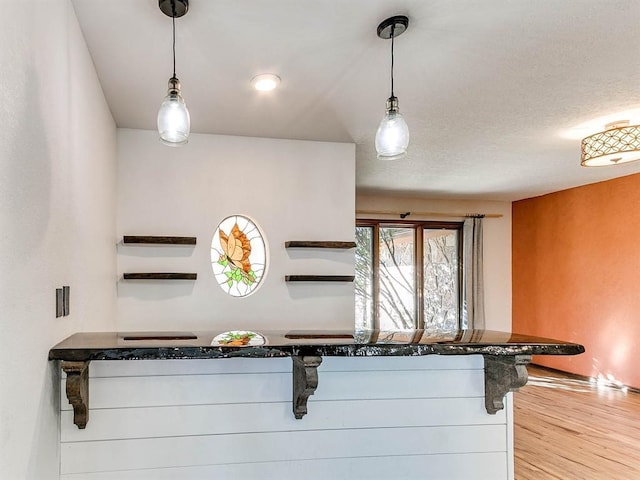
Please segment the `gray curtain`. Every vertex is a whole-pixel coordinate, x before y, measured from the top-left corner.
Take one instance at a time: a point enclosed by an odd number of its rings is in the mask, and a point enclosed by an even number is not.
[[[483,260],[483,216],[473,216],[465,219],[463,227],[463,258],[462,315],[461,328],[466,329],[485,329],[484,303]]]

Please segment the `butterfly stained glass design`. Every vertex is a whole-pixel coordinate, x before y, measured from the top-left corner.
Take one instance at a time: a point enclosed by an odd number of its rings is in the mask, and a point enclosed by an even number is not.
[[[234,215],[226,218],[219,224],[213,236],[211,248],[211,261],[214,274],[219,285],[227,293],[235,297],[244,297],[254,292],[259,285],[265,273],[267,260],[265,241],[261,231],[254,221],[242,215]]]

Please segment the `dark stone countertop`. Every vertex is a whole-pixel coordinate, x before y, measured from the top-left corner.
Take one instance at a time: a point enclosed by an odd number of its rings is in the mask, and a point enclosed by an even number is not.
[[[264,345],[232,346],[212,345],[213,340],[221,331],[189,332],[99,332],[76,333],[53,347],[49,353],[49,359],[71,361],[165,359],[204,359],[240,357],[263,358],[301,356],[341,356],[345,357],[378,356],[465,355],[478,354],[500,356],[531,355],[573,355],[583,353],[584,347],[578,344],[550,339],[489,330],[432,331],[426,330],[402,331],[274,331],[260,331],[266,340]],[[193,337],[184,339],[179,337]]]

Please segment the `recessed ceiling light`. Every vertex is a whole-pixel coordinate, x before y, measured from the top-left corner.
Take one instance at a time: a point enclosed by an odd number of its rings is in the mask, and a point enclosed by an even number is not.
[[[279,85],[281,80],[280,77],[274,74],[267,73],[265,74],[261,74],[256,76],[251,80],[251,84],[253,88],[259,91],[271,91],[275,89]]]

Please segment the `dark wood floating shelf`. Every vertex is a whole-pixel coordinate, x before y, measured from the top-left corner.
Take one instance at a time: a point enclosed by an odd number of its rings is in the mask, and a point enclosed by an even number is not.
[[[196,245],[196,237],[167,236],[123,236],[123,244],[152,244],[175,245]]]
[[[303,340],[314,339],[322,339],[326,340],[345,339],[354,340],[354,336],[353,333],[345,332],[333,332],[329,331],[325,332],[318,332],[296,331],[292,331],[285,334],[284,337],[287,339],[299,339]]]
[[[123,273],[123,280],[197,280],[197,273]]]
[[[525,385],[527,381],[526,365],[530,362],[532,355],[573,355],[585,352],[582,345],[555,340],[494,331],[474,330],[459,330],[430,332],[426,330],[404,331],[366,331],[261,331],[266,340],[263,346],[229,346],[213,344],[213,340],[220,332],[126,332],[76,333],[49,350],[49,360],[59,360],[61,369],[66,373],[66,395],[74,411],[74,423],[81,429],[86,428],[89,412],[89,365],[91,361],[110,360],[142,360],[244,358],[274,358],[291,357],[293,381],[293,414],[298,420],[307,414],[307,400],[318,388],[318,368],[324,356],[347,357],[449,355],[483,355],[484,361],[485,410],[492,415],[504,408],[504,395]]]
[[[356,247],[356,243],[351,241],[289,241],[285,242],[285,248],[315,248],[338,249],[351,249]]]
[[[147,333],[141,332],[143,333],[127,333],[122,335],[122,341],[146,341],[155,340],[159,341],[182,340],[197,340],[198,337],[192,333],[186,333],[178,332],[174,333],[166,332],[161,332],[155,333],[153,332]]]
[[[285,282],[353,282],[356,276],[350,275],[285,275]]]

